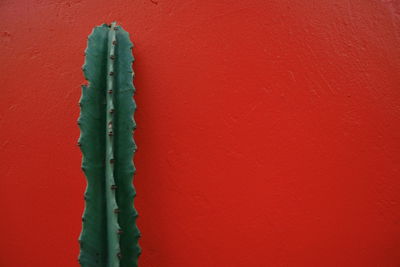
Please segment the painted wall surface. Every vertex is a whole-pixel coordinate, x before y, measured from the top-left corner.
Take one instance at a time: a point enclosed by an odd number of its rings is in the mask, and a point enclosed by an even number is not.
[[[134,50],[138,109],[135,117],[139,125],[135,137],[139,148],[135,161],[138,172],[135,182],[138,193],[135,204],[140,214],[138,223],[143,235],[140,243],[144,250],[139,264],[144,267],[271,266],[400,266],[400,1],[394,0],[270,0],[231,1],[157,0],[0,0],[0,7],[0,102],[0,167],[1,172],[0,267],[77,266],[78,244],[83,208],[83,194],[86,182],[80,168],[81,154],[76,144],[79,134],[76,122],[79,112],[80,85],[84,80],[81,69],[87,36],[95,25],[116,20],[130,33],[136,46]]]

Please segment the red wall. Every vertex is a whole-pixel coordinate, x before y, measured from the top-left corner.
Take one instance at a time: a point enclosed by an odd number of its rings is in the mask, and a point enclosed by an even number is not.
[[[140,262],[141,267],[273,266],[400,266],[400,0],[339,0],[333,1],[271,0],[230,1],[158,0],[101,1],[97,0],[1,0],[0,5],[0,86],[1,90],[0,137],[1,184],[0,189],[0,267],[77,266],[78,245],[77,240],[80,231],[85,179],[80,170],[81,153],[76,145],[79,132],[76,122],[79,112],[80,84],[84,81],[81,70],[87,35],[95,25],[116,20],[131,33],[134,43],[138,111],[135,117],[139,125],[135,136],[139,149],[135,161],[138,171],[135,183],[138,193],[136,205],[140,213],[139,222],[143,252]]]

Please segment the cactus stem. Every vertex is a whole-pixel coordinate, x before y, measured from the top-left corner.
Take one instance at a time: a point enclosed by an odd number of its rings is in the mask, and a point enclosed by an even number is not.
[[[135,168],[132,162],[132,150],[136,150],[136,146],[129,129],[136,129],[136,124],[132,118],[136,105],[132,98],[135,90],[131,79],[135,73],[131,70],[132,51],[132,44],[129,39],[129,34],[114,22],[95,27],[88,41],[85,62],[82,67],[85,77],[88,81],[88,85],[82,85],[82,94],[79,104],[81,108],[80,121],[77,121],[82,135],[77,141],[83,154],[83,158],[81,167],[88,181],[87,188],[83,196],[86,203],[85,211],[82,217],[82,230],[80,239],[83,240],[85,250],[80,241],[81,249],[79,261],[83,267],[96,266],[117,267],[128,266],[137,267],[137,255],[140,250],[137,237],[139,233],[135,220],[137,213],[132,203],[136,193],[131,183]]]

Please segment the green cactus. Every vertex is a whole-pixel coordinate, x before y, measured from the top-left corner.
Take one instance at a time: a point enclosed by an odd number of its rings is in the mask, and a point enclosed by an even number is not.
[[[83,71],[88,84],[82,86],[82,95],[80,100],[81,112],[78,121],[81,133],[78,143],[83,154],[82,165],[87,181],[87,186],[84,197],[86,202],[82,221],[82,231],[79,238],[80,248],[79,263],[84,267],[136,267],[141,250],[138,244],[140,233],[136,225],[137,212],[132,204],[136,193],[132,183],[135,168],[132,162],[133,155],[137,148],[132,136],[132,131],[137,127],[132,117],[136,107],[133,97],[135,89],[132,83],[133,77],[132,63],[134,59],[131,50],[133,45],[129,38],[129,34],[114,22],[110,25],[105,24],[94,28],[88,39],[88,43]]]

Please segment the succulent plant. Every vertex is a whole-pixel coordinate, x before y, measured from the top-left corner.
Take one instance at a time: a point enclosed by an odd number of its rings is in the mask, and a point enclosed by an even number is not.
[[[133,202],[136,193],[132,183],[135,170],[132,159],[137,147],[132,136],[136,126],[133,116],[136,106],[133,97],[135,90],[132,82],[134,74],[132,68],[133,61],[132,50],[133,45],[129,38],[129,34],[114,22],[110,25],[104,24],[94,28],[88,39],[88,43],[85,53],[85,62],[82,68],[88,84],[82,86],[82,95],[80,101],[81,112],[78,121],[81,132],[78,143],[83,154],[82,165],[87,181],[87,187],[84,195],[85,203],[85,208],[82,220],[82,231],[79,238],[80,248],[79,263],[84,267],[136,267],[141,250],[138,244],[140,233],[136,225],[136,221],[138,214],[134,207]]]

